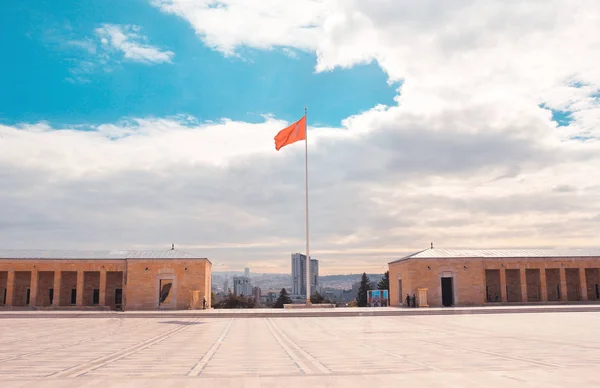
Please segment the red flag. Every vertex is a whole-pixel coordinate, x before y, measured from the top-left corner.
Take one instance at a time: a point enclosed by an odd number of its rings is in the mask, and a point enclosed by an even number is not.
[[[306,116],[303,116],[301,119],[282,130],[274,137],[276,150],[280,150],[281,148],[285,146],[301,140],[306,140]]]

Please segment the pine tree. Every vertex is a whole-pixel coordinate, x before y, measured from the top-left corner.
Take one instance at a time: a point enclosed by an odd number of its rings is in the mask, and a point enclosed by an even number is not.
[[[310,299],[312,304],[320,304],[325,303],[325,298],[317,291],[312,295]]]
[[[384,275],[377,285],[377,289],[380,290],[389,290],[389,271],[386,271]]]
[[[288,294],[286,289],[282,288],[280,292],[280,294],[275,303],[273,307],[276,308],[283,308],[285,303],[286,304],[290,304],[293,302],[292,301]]]
[[[364,272],[361,278],[360,286],[358,292],[357,299],[356,297],[358,307],[367,307],[367,295],[369,290],[372,290],[372,288],[370,280]]]

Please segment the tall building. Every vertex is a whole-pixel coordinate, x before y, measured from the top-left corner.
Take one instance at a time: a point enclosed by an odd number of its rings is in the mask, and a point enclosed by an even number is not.
[[[245,268],[245,271],[244,276],[249,278],[250,276],[250,272],[249,268]]]
[[[292,295],[302,295],[306,297],[306,255],[298,253],[291,254],[292,278]],[[318,264],[318,260],[314,259],[310,259],[310,279],[311,295],[316,290],[319,284],[318,277],[319,277]]]
[[[233,278],[234,294],[237,295],[243,295],[247,297],[251,297],[253,295],[251,283],[249,277],[243,276],[236,276]]]
[[[255,304],[260,304],[261,298],[261,288],[257,286],[255,287],[253,287],[253,293]]]

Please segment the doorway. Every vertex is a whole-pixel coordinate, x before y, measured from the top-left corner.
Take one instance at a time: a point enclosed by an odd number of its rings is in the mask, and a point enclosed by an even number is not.
[[[115,309],[122,309],[122,289],[120,288],[116,288],[115,291]]]
[[[173,280],[171,279],[160,279],[159,282],[159,306],[167,305],[171,305],[172,295],[171,291],[173,284]]]
[[[442,295],[442,302],[443,306],[448,307],[452,306],[454,304],[453,295],[453,278],[451,277],[442,277],[441,279]]]

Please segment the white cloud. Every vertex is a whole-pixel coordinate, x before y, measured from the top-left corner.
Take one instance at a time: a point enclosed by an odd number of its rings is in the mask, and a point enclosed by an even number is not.
[[[322,34],[322,24],[324,19],[326,8],[322,0],[283,1],[277,0],[248,1],[244,0],[201,0],[197,1],[177,0],[152,0],[151,2],[162,10],[182,17],[188,21],[206,44],[228,55],[234,54],[237,47],[244,45],[263,49],[275,46],[289,46],[304,50],[310,50],[314,49],[319,38]]]
[[[204,1],[153,1],[162,10],[186,19],[206,44],[230,56],[241,46],[314,51],[319,59],[315,67],[321,72],[375,60],[393,81],[403,80],[394,107],[379,106],[344,120],[338,128],[315,128],[310,130],[310,170],[311,236],[314,255],[322,260],[323,272],[382,271],[386,262],[405,253],[427,247],[430,241],[445,247],[595,246],[600,229],[600,186],[596,177],[600,168],[600,109],[598,95],[600,84],[600,3],[589,1],[458,1],[447,2],[390,0],[274,1],[252,2],[238,0]],[[303,144],[295,144],[276,153],[272,136],[287,123],[267,115],[263,123],[255,124],[225,120],[215,123],[199,123],[193,118],[141,118],[95,126],[87,133],[40,124],[0,127],[0,182],[0,245],[16,247],[98,248],[167,247],[173,242],[183,249],[197,249],[214,260],[241,267],[249,262],[256,272],[264,268],[289,271],[289,253],[303,250],[304,228]],[[557,126],[550,111],[539,106],[572,112],[570,126]],[[115,49],[130,41],[107,34],[103,45]],[[122,33],[140,35],[134,28]]]
[[[510,115],[513,110],[534,109],[541,103],[550,108],[583,111],[582,115],[573,115],[577,122],[570,132],[562,132],[563,136],[581,135],[598,137],[600,133],[593,119],[598,113],[588,111],[589,97],[600,90],[600,68],[596,65],[600,60],[600,3],[589,1],[512,1],[496,0],[481,2],[462,0],[447,2],[396,0],[315,0],[250,2],[241,0],[152,0],[153,4],[166,12],[178,15],[190,23],[208,45],[229,55],[242,45],[261,49],[279,46],[315,51],[318,56],[317,71],[323,71],[376,60],[392,81],[405,81],[398,102],[408,110],[426,113],[464,106],[496,105],[498,110]],[[583,88],[575,87],[573,83],[587,85]]]
[[[287,271],[290,252],[303,250],[303,146],[301,142],[275,152],[272,136],[287,123],[266,115],[263,123],[251,124],[226,120],[219,123],[197,123],[193,118],[135,119],[121,123],[96,126],[85,132],[39,124],[18,127],[0,126],[0,179],[6,183],[0,190],[0,212],[6,215],[0,223],[0,244],[13,247],[28,247],[83,248],[164,247],[174,242],[182,249],[197,250],[219,262],[225,262],[234,267],[249,263],[256,269]],[[325,273],[366,270],[381,271],[388,260],[434,241],[439,246],[585,246],[593,243],[600,227],[596,217],[600,212],[597,199],[600,189],[591,179],[600,165],[600,143],[551,142],[553,125],[547,114],[521,115],[522,120],[491,128],[488,122],[489,112],[462,112],[461,119],[452,119],[459,111],[426,117],[392,108],[379,108],[347,119],[341,128],[310,128],[310,171],[311,237],[315,256],[321,258]]]
[[[146,38],[139,34],[140,28],[134,25],[123,25],[105,24],[95,30],[96,34],[100,39],[101,46],[107,50],[114,50],[121,51],[126,59],[133,61],[145,63],[170,63],[175,54],[171,51],[164,51],[157,47],[148,44]]]

